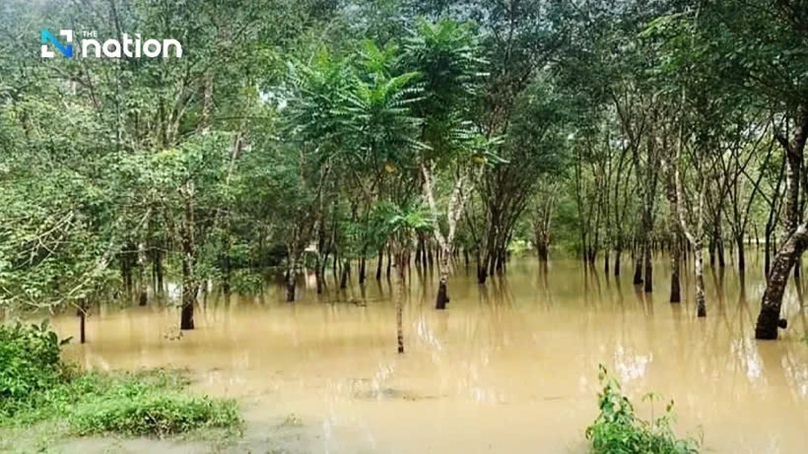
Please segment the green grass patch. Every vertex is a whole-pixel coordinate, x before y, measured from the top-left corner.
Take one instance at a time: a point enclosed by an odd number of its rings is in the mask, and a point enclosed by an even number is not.
[[[0,326],[0,428],[23,427],[45,421],[54,421],[66,426],[68,435],[84,435],[113,433],[134,436],[152,436],[161,437],[212,428],[235,432],[240,431],[241,421],[235,401],[188,395],[184,388],[190,383],[184,371],[157,370],[133,373],[117,373],[109,374],[79,371],[63,364],[59,358],[60,343],[55,334],[49,331],[46,323],[38,326]]]
[[[674,420],[673,401],[669,402],[663,415],[650,421],[644,420],[635,415],[633,404],[623,393],[618,382],[609,376],[605,368],[600,365],[599,378],[602,389],[598,396],[600,413],[592,425],[586,429],[586,438],[591,440],[594,454],[698,454],[700,444],[693,438],[677,439],[671,426]],[[652,400],[655,396],[650,394],[646,396]]]
[[[114,387],[110,392],[77,407],[69,416],[70,425],[78,435],[83,435],[112,432],[136,436],[146,435],[163,436],[190,432],[198,429],[215,427],[222,428],[238,426],[239,418],[235,402],[213,400],[206,397],[193,397],[174,392],[157,392],[124,386]]]

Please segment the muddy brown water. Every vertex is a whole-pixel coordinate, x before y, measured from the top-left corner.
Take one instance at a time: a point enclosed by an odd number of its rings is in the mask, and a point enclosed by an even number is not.
[[[103,308],[87,320],[88,344],[67,346],[67,356],[88,368],[102,370],[180,367],[192,370],[195,392],[238,398],[244,413],[251,452],[383,453],[587,453],[584,430],[596,415],[597,367],[600,362],[619,378],[644,417],[663,410],[666,402],[642,403],[641,396],[652,391],[675,401],[678,433],[703,437],[705,452],[790,454],[808,452],[808,344],[801,341],[808,328],[799,291],[791,284],[784,304],[790,327],[778,342],[753,341],[753,327],[764,285],[761,256],[751,252],[743,291],[734,268],[706,270],[708,318],[696,319],[692,296],[693,276],[684,276],[682,305],[668,304],[668,259],[657,258],[652,295],[635,289],[627,263],[620,279],[587,270],[575,259],[553,259],[545,273],[533,256],[512,260],[504,277],[493,277],[484,287],[476,284],[473,271],[460,264],[449,286],[451,301],[446,311],[433,310],[438,275],[412,271],[404,313],[405,355],[396,354],[394,284],[370,278],[362,288],[355,282],[341,293],[330,280],[326,295],[316,295],[312,276],[301,279],[299,301],[286,304],[282,286],[269,286],[262,295],[223,297],[212,292],[202,299],[196,314],[196,329],[176,338],[179,310],[155,304],[145,307]],[[53,321],[61,336],[77,336],[78,318],[64,315]],[[261,450],[277,434],[279,447]],[[290,426],[301,428],[293,434],[281,428]]]

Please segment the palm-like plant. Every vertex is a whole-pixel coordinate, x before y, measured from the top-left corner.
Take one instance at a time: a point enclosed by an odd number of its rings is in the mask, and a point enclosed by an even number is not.
[[[429,147],[420,155],[419,166],[422,175],[424,196],[428,203],[433,217],[432,230],[441,248],[440,267],[440,281],[435,308],[444,309],[448,299],[449,258],[457,226],[473,184],[472,174],[476,161],[470,158],[481,151],[479,134],[475,133],[470,117],[471,108],[484,74],[481,70],[485,64],[475,32],[471,25],[447,20],[433,24],[422,21],[405,41],[405,51],[402,61],[406,68],[420,72],[423,91],[421,99],[413,106],[413,110],[423,121],[419,139]],[[435,199],[435,187],[433,174],[435,170],[448,172],[455,178],[445,215],[447,228],[445,232],[441,229],[441,213]]]

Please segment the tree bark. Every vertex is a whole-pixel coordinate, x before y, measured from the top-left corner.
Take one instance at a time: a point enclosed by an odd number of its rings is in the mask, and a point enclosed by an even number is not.
[[[346,259],[343,266],[340,282],[340,289],[344,289],[343,290],[347,288],[348,275],[350,268],[350,260]]]
[[[286,302],[293,302],[295,299],[296,284],[298,271],[298,264],[299,258],[298,252],[290,248],[289,254],[288,275],[286,282]]]
[[[145,244],[143,241],[139,241],[137,247],[138,253],[139,283],[139,306],[145,306],[148,300],[147,287],[147,274],[146,270],[147,268],[146,263],[147,261]]]
[[[805,250],[808,243],[808,235],[805,224],[801,224],[792,236],[782,244],[781,248],[775,256],[770,273],[766,289],[763,296],[761,310],[757,321],[755,333],[756,339],[778,339],[777,327],[785,327],[785,321],[780,319],[780,311],[789,275],[798,258]]]
[[[449,301],[447,286],[449,273],[449,262],[450,252],[445,245],[442,249],[439,261],[440,275],[439,286],[436,303],[436,309],[445,309],[446,305]]]
[[[375,276],[376,280],[380,280],[382,275],[383,255],[383,248],[380,247],[378,250],[378,254],[377,265],[376,274]]]
[[[396,298],[396,322],[397,344],[397,350],[399,354],[404,354],[403,328],[403,305],[406,292],[406,287],[405,283],[406,277],[406,270],[407,268],[404,259],[405,254],[401,250],[395,252],[398,281],[398,294]]]
[[[644,287],[644,291],[647,293],[651,293],[653,284],[653,272],[652,251],[650,242],[647,239],[644,246],[644,262],[645,266]]]
[[[635,253],[634,264],[634,268],[633,285],[640,285],[643,283],[642,270],[642,266],[643,260],[642,256],[639,251]]]
[[[703,246],[701,238],[696,238],[694,245],[694,263],[696,286],[696,293],[697,317],[706,317],[706,303],[704,282],[703,273]]]
[[[808,102],[804,102],[800,107],[797,119],[797,125],[792,142],[777,133],[776,138],[781,144],[787,157],[786,178],[786,214],[783,243],[775,256],[768,275],[767,286],[763,296],[760,313],[757,321],[755,335],[757,339],[778,339],[777,326],[786,328],[786,321],[780,319],[782,300],[790,271],[806,248],[806,224],[798,222],[801,213],[800,194],[800,187],[805,144],[808,137]]]
[[[181,330],[194,330],[194,307],[199,286],[195,272],[195,268],[197,255],[197,248],[195,234],[194,199],[195,195],[195,188],[193,182],[189,181],[186,186],[184,193],[184,214],[181,233],[182,250],[183,254],[182,259],[183,280],[182,285],[182,293]]]

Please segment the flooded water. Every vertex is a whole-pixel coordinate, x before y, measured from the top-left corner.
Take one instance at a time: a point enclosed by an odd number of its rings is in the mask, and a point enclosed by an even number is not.
[[[355,283],[345,292],[336,291],[332,280],[326,295],[315,294],[313,277],[301,282],[299,302],[285,303],[282,287],[271,286],[264,295],[223,298],[211,292],[197,308],[196,329],[175,340],[179,310],[158,305],[120,309],[106,308],[88,318],[86,345],[70,345],[66,354],[90,369],[190,368],[195,377],[196,391],[239,399],[244,412],[251,452],[274,438],[284,452],[339,453],[586,453],[585,428],[596,418],[597,366],[602,363],[621,380],[643,416],[651,416],[651,406],[639,400],[651,390],[675,401],[678,432],[703,437],[706,453],[800,453],[808,450],[808,344],[800,341],[806,331],[806,315],[794,285],[788,290],[785,312],[791,326],[776,343],[753,341],[753,328],[764,286],[761,258],[751,251],[744,292],[730,264],[723,274],[706,267],[708,318],[697,320],[692,300],[692,276],[685,276],[682,305],[668,304],[668,260],[661,257],[656,262],[653,295],[635,290],[627,263],[620,279],[587,270],[575,259],[554,259],[544,273],[533,256],[512,260],[504,277],[494,277],[483,287],[475,282],[473,270],[460,265],[449,286],[451,301],[446,312],[433,310],[437,275],[420,276],[413,267],[404,313],[405,355],[396,354],[395,315],[390,282],[371,279],[362,287]],[[61,336],[77,336],[78,318],[66,315],[54,321]],[[657,415],[666,402],[655,403]]]

